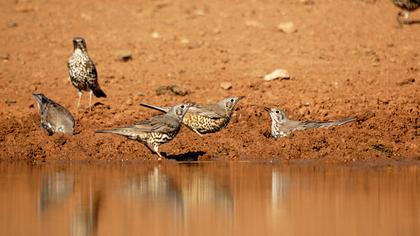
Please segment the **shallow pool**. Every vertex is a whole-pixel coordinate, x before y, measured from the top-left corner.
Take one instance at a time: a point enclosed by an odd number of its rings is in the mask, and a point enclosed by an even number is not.
[[[346,166],[342,165],[253,163],[229,162],[186,163],[173,162],[153,163],[115,163],[111,164],[63,163],[40,164],[0,162],[0,225],[1,235],[324,235],[420,235],[420,166],[414,164],[360,165]]]

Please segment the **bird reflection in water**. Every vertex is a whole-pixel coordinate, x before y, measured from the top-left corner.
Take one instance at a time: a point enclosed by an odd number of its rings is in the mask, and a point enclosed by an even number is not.
[[[89,236],[96,235],[97,231],[98,225],[99,212],[101,207],[102,201],[102,196],[101,192],[95,191],[90,188],[88,189],[87,194],[83,195],[80,201],[76,207],[76,211],[73,215],[71,226],[71,236]]]
[[[138,197],[143,198],[149,201],[159,202],[163,202],[168,203],[172,208],[175,215],[181,214],[182,216],[183,202],[181,192],[178,187],[169,176],[168,176],[161,171],[160,167],[155,167],[144,176],[140,176],[136,177],[129,181],[127,191],[130,197]]]
[[[203,174],[202,171],[195,171],[185,170],[184,174],[188,176],[173,176],[168,173],[164,173],[159,166],[155,168],[146,175],[142,177],[137,177],[129,182],[127,190],[130,197],[140,197],[148,200],[152,200],[154,203],[163,202],[170,204],[173,211],[179,218],[183,218],[187,215],[191,216],[192,211],[208,208],[220,210],[220,209],[227,210],[228,214],[224,211],[220,211],[225,215],[231,215],[233,208],[233,197],[229,188],[217,182],[210,177]]]
[[[273,206],[275,206],[280,202],[284,201],[287,196],[289,185],[289,177],[283,174],[276,170],[272,170],[271,181],[271,197]]]
[[[272,220],[276,220],[280,217],[284,216],[285,214],[286,209],[285,209],[287,204],[286,202],[289,191],[290,183],[290,177],[286,174],[277,170],[272,170],[271,177],[271,206]]]
[[[222,185],[210,177],[205,175],[202,172],[198,171],[193,173],[191,178],[188,179],[192,180],[184,185],[183,190],[183,197],[185,204],[190,207],[194,207],[205,205],[209,205],[215,207],[220,207],[226,210],[230,213],[233,209],[233,197],[230,190],[227,186]]]
[[[59,172],[50,173],[45,176],[41,177],[41,185],[39,197],[39,201],[40,201],[39,205],[42,213],[50,207],[57,204],[62,204],[65,200],[69,198],[74,191],[74,176],[64,171],[57,171]]]

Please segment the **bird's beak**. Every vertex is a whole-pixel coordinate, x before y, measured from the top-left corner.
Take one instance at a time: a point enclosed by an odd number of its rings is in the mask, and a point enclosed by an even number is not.
[[[38,104],[41,104],[42,102],[42,98],[40,94],[34,93],[32,94]]]
[[[240,96],[239,95],[238,100],[240,100],[244,98],[246,97],[244,96]]]
[[[265,107],[264,108],[267,112],[271,112],[271,108]]]

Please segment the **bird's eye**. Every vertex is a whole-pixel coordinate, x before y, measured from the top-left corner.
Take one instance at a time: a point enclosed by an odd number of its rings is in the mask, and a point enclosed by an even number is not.
[[[277,109],[276,113],[278,114],[279,112]]]
[[[181,105],[182,110],[185,106],[183,105]]]
[[[233,103],[234,101],[234,99],[232,99],[229,101]]]

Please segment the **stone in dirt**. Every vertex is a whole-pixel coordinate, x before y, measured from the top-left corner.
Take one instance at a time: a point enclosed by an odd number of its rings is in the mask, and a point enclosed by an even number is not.
[[[185,96],[191,92],[187,89],[180,87],[176,85],[170,85],[168,86],[160,86],[160,87],[156,89],[156,95],[160,96],[161,95],[170,95]]]
[[[300,0],[299,2],[305,5],[313,5],[315,2],[312,0]]]
[[[221,84],[220,82],[220,87],[224,89],[225,90],[230,90],[232,87],[232,83],[228,82],[222,82]]]
[[[279,79],[286,79],[286,80],[290,79],[290,75],[288,71],[283,69],[277,69],[272,72],[268,74],[263,77],[263,80],[269,81]]]
[[[119,51],[116,53],[116,57],[118,61],[125,62],[129,61],[133,59],[132,54],[131,52],[126,50],[121,50],[123,51]]]
[[[280,31],[288,34],[296,32],[297,30],[293,22],[289,21],[287,22],[283,22],[278,24],[277,27]]]
[[[0,58],[1,60],[5,60],[5,61],[9,60],[10,56],[8,53],[0,53]]]
[[[7,105],[11,105],[16,103],[16,100],[8,99],[6,99],[5,102]]]
[[[408,78],[410,79],[405,79],[396,83],[396,84],[400,86],[413,84],[415,81],[415,79],[413,78]]]
[[[152,38],[157,39],[161,38],[161,34],[160,33],[155,31],[155,33],[154,31],[151,35]]]

